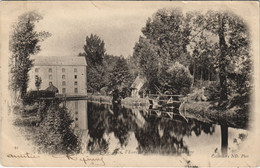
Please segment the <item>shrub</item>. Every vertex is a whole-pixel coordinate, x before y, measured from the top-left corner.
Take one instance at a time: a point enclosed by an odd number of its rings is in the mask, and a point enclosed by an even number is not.
[[[218,101],[220,98],[220,87],[218,83],[216,82],[212,82],[207,86],[205,88],[205,96],[207,97],[208,101]]]
[[[29,91],[25,96],[23,100],[24,104],[32,104],[36,102],[38,100],[40,99],[38,98],[44,98],[55,97],[55,92],[45,90],[42,90],[38,91]]]
[[[161,86],[160,87],[161,91],[165,92],[167,91],[171,93],[172,94],[185,94],[189,93],[192,82],[192,76],[190,73],[188,68],[177,62],[175,63],[167,69],[162,71],[159,76],[159,82]]]
[[[79,152],[78,138],[77,137],[73,132],[73,131],[70,126],[73,121],[70,116],[67,109],[64,107],[59,107],[59,105],[58,101],[54,101],[48,106],[47,110],[47,114],[42,121],[39,126],[36,142],[40,147],[40,151],[52,154],[61,153],[75,153]]]

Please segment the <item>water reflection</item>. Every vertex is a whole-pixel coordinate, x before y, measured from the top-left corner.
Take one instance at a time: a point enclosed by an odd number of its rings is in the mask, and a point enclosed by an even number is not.
[[[147,154],[151,153],[170,154],[176,154],[178,155],[184,153],[189,154],[189,150],[188,147],[183,140],[183,136],[191,136],[192,130],[198,137],[202,131],[207,134],[213,134],[214,130],[214,125],[200,122],[196,120],[192,119],[188,119],[188,121],[175,119],[163,118],[164,117],[159,118],[151,115],[143,115],[144,111],[136,109],[131,109],[120,106],[116,106],[106,105],[100,104],[88,103],[88,112],[89,134],[91,138],[88,145],[88,150],[92,153],[106,153],[108,150],[110,142],[105,138],[104,134],[108,134],[113,133],[114,135],[119,141],[122,149],[127,146],[129,141],[130,133],[133,132],[138,143],[137,149],[138,153],[142,153]]]
[[[87,102],[84,100],[80,100],[82,101],[68,101],[66,102],[66,106],[69,110],[74,121],[74,125],[73,126],[75,129],[86,130],[88,129],[87,116],[88,115],[87,110]]]
[[[177,115],[172,118],[162,115],[159,117],[153,114],[149,109],[127,108],[120,106],[114,106],[106,104],[100,104],[83,101],[73,101],[67,103],[67,107],[73,111],[78,113],[78,120],[75,121],[75,127],[79,130],[88,130],[87,135],[80,137],[85,144],[86,145],[82,145],[83,151],[93,154],[116,154],[125,153],[154,154],[177,155],[185,154],[189,155],[199,150],[199,146],[207,146],[208,151],[213,153],[216,148],[221,149],[221,137],[225,137],[222,141],[222,152],[227,150],[227,140],[233,140],[228,135],[224,136],[220,134],[220,126],[216,126],[215,124],[202,122],[192,118],[183,119],[183,117]],[[210,136],[213,140],[207,140]],[[74,117],[76,119],[76,113]],[[218,131],[216,132],[216,127]]]

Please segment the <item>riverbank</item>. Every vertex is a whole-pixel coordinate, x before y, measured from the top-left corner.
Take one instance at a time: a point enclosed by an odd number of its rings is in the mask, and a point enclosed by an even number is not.
[[[231,127],[238,128],[246,129],[248,125],[247,125],[249,118],[248,114],[244,113],[237,113],[235,108],[223,111],[219,110],[216,110],[210,102],[197,101],[189,100],[181,105],[179,109],[183,116],[184,116],[188,118],[193,118],[203,122],[211,123],[215,123],[221,125],[226,125]],[[152,105],[148,98],[139,98],[127,97],[127,98],[121,100],[121,105],[127,107],[125,108],[139,107],[146,108],[148,109],[150,105]],[[88,96],[88,100],[89,100],[96,103],[108,104],[112,104],[112,97],[110,96],[96,95],[92,95]]]
[[[66,108],[61,105],[59,101],[55,100],[51,100],[49,101],[45,100],[44,102],[35,103],[34,105],[24,105],[18,106],[13,110],[15,119],[14,118],[13,124],[15,127],[20,129],[22,134],[26,137],[27,140],[31,142],[35,148],[35,151],[42,153],[54,154],[65,153],[79,153],[79,142],[77,137],[74,131],[71,126],[73,121],[69,113]]]
[[[148,98],[129,97],[126,98],[121,100],[121,105],[128,107],[137,106],[148,106],[149,108],[150,103]],[[112,99],[114,99],[110,96],[98,95],[88,95],[88,100],[95,103],[110,104],[112,104]]]
[[[191,101],[184,103],[180,108],[180,112],[186,117],[190,118],[194,118],[201,121],[206,122],[210,122],[215,123],[221,125],[226,125],[230,127],[246,129],[248,127],[247,123],[248,123],[249,118],[248,114],[244,113],[237,113],[235,108],[223,111],[219,110],[216,110],[210,102],[202,102]]]
[[[112,97],[111,96],[99,95],[90,95],[90,93],[87,97],[87,101],[88,100],[95,103],[110,104],[112,104]]]

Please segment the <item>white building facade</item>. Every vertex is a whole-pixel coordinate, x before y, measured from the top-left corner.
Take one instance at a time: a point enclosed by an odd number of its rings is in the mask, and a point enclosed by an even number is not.
[[[70,56],[72,57],[62,56],[58,57],[54,56],[39,56],[34,58],[34,65],[29,74],[30,78],[29,79],[28,90],[37,90],[35,85],[35,81],[37,76],[41,78],[42,82],[39,90],[44,90],[51,85],[55,86],[58,90],[58,94],[75,95],[87,95],[87,84],[86,71],[87,65],[86,61],[84,57]]]

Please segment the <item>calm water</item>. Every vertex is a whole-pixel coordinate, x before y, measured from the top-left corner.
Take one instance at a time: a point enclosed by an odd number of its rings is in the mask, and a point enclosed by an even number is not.
[[[148,109],[128,108],[119,106],[115,107],[108,105],[88,102],[84,100],[78,101],[68,101],[67,106],[71,113],[74,120],[73,126],[81,140],[81,144],[82,152],[86,152],[94,154],[144,154],[187,155],[201,154],[216,155],[221,153],[221,130],[219,125],[201,122],[195,119],[188,118],[187,121],[180,117],[175,117],[172,119],[166,116],[159,118],[152,114],[150,114]],[[246,139],[248,132],[244,130],[232,128],[228,128],[228,136],[227,140],[228,144],[228,152],[236,152],[240,144]]]

